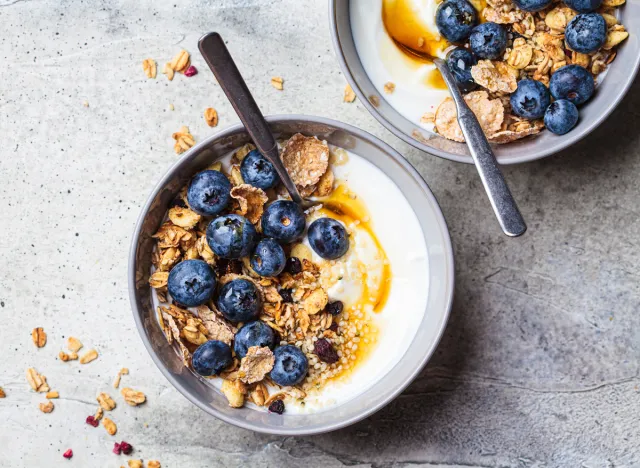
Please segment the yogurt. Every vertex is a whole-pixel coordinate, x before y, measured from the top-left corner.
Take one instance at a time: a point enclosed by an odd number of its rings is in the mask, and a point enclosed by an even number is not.
[[[321,271],[321,281],[331,300],[341,300],[346,308],[340,319],[349,322],[349,314],[364,317],[368,320],[372,339],[368,342],[366,332],[358,348],[356,364],[345,372],[325,382],[320,389],[309,391],[303,401],[286,399],[286,413],[306,413],[323,411],[344,403],[360,395],[381,379],[402,357],[408,348],[422,319],[427,302],[429,269],[426,245],[420,224],[410,205],[396,185],[378,168],[358,155],[332,147],[332,168],[336,180],[332,194],[319,200],[323,206],[306,219],[308,223],[319,217],[328,216],[338,220],[346,226],[350,234],[350,247],[348,252],[338,260],[329,262],[322,259],[309,247],[313,260]],[[208,385],[221,389],[222,379],[200,379]],[[154,308],[161,305],[153,289]],[[267,410],[247,402],[248,407],[261,411]],[[233,152],[221,161],[227,166]],[[272,395],[278,388],[268,388]],[[310,246],[305,236],[303,243]]]
[[[449,44],[439,35],[435,22],[435,15],[438,4],[435,0],[350,0],[350,19],[355,46],[365,71],[378,91],[390,105],[406,118],[425,129],[433,132],[433,123],[421,123],[421,117],[428,112],[435,112],[439,104],[449,95],[445,84],[435,66],[426,56],[445,57]],[[395,83],[395,91],[390,94],[384,94],[384,85],[389,82]]]

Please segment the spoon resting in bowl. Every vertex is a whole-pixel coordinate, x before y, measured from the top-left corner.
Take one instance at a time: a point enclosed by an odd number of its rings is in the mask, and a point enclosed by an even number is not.
[[[199,50],[212,71],[247,131],[258,149],[274,166],[279,177],[293,201],[304,208],[308,208],[316,203],[304,199],[300,194],[280,158],[277,144],[268,124],[248,88],[220,35],[216,31],[204,35],[199,41]]]

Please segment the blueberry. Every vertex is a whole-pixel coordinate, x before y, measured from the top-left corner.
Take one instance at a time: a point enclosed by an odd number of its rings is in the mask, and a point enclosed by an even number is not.
[[[262,321],[253,321],[244,325],[236,334],[234,340],[234,350],[237,357],[241,359],[246,355],[249,348],[253,346],[266,347],[273,349],[276,343],[276,338],[275,333],[272,328]]]
[[[276,170],[272,163],[265,158],[258,150],[251,150],[242,161],[240,167],[241,174],[244,181],[246,183],[264,190],[274,187],[279,180]]]
[[[209,246],[215,254],[221,257],[229,259],[238,259],[249,255],[259,239],[255,228],[247,219],[242,216],[233,214],[228,214],[214,219],[209,224],[206,231],[206,238]]]
[[[338,300],[328,303],[324,310],[334,316],[336,316],[343,312],[344,308],[344,303]]]
[[[286,263],[286,257],[283,248],[274,239],[266,238],[258,243],[254,250],[250,260],[251,266],[255,272],[262,276],[274,277],[278,275],[284,270]]]
[[[168,279],[168,292],[175,301],[188,307],[200,305],[208,301],[213,296],[217,281],[214,273],[210,266],[203,260],[186,260],[179,263],[171,269]]]
[[[450,43],[458,43],[462,42],[468,38],[471,31],[478,21],[476,9],[470,3],[465,0],[446,0],[440,4],[436,12],[436,24],[439,31]]]
[[[564,0],[564,3],[572,9],[580,13],[587,13],[592,12],[596,10],[600,7],[604,0]]]
[[[567,100],[562,99],[553,102],[547,109],[544,116],[544,122],[547,129],[553,133],[559,135],[564,135],[574,128],[578,120],[579,115],[577,107],[571,102]]]
[[[341,223],[331,218],[319,218],[309,225],[308,236],[309,242],[313,250],[324,259],[336,259],[344,255],[347,251],[349,247],[349,239],[345,228]]]
[[[304,232],[305,224],[305,218],[304,213],[301,207],[293,201],[283,200],[278,200],[269,205],[265,210],[261,219],[261,224],[264,235],[275,239],[280,242],[286,243],[290,243],[300,238]]]
[[[511,94],[510,101],[513,112],[518,116],[528,119],[537,119],[542,117],[550,103],[550,93],[546,86],[541,82],[529,79],[525,79],[518,82],[517,88],[515,92]]]
[[[275,349],[274,354],[275,362],[270,374],[271,379],[277,384],[281,386],[291,386],[300,383],[306,376],[308,369],[308,361],[305,355],[298,347],[291,345],[285,345]]]
[[[255,319],[259,315],[261,307],[261,298],[260,293],[252,282],[241,278],[230,281],[221,288],[217,301],[218,308],[225,318],[234,323],[249,321]]]
[[[584,103],[593,95],[595,88],[595,82],[593,76],[584,68],[579,65],[567,65],[557,70],[551,77],[549,85],[550,92],[556,100],[567,99],[577,106]]]
[[[211,340],[204,343],[197,348],[193,354],[192,359],[192,365],[194,370],[199,374],[203,376],[210,376],[219,374],[232,363],[232,356],[230,347],[226,343],[216,340]]]
[[[502,57],[507,47],[507,32],[501,25],[491,22],[486,22],[474,28],[469,38],[469,42],[471,49],[476,56],[483,59],[496,59]]]
[[[536,12],[544,9],[550,5],[554,0],[514,0],[514,2],[518,8],[524,11],[531,12]]]
[[[446,60],[447,64],[459,87],[464,92],[469,92],[476,88],[477,86],[471,74],[471,67],[477,64],[477,57],[472,52],[467,49],[458,47],[452,50],[448,54]]]
[[[285,405],[283,401],[279,399],[278,399],[276,400],[275,400],[269,405],[268,410],[271,413],[275,413],[281,415],[285,410]]]
[[[604,19],[599,13],[583,13],[575,16],[568,24],[565,31],[565,39],[567,44],[570,49],[576,52],[587,54],[595,52],[603,46],[606,41],[607,33],[607,27]]]
[[[226,207],[230,200],[230,196],[231,184],[225,175],[218,171],[212,170],[205,170],[195,175],[189,185],[187,193],[187,199],[191,208],[199,214],[209,216],[214,216],[220,213]]]

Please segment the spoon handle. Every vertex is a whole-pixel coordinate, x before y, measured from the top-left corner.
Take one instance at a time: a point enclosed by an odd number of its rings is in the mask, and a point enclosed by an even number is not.
[[[458,87],[445,62],[440,59],[434,59],[434,63],[442,75],[446,83],[456,105],[459,124],[495,214],[505,234],[512,237],[520,236],[526,231],[527,227],[500,169],[492,149],[475,115],[467,105]]]
[[[255,101],[221,37],[218,33],[213,32],[205,35],[199,40],[199,49],[201,53],[258,149],[274,166],[282,182],[289,193],[292,200],[298,204],[304,204],[303,200],[280,159],[277,144],[268,124]]]

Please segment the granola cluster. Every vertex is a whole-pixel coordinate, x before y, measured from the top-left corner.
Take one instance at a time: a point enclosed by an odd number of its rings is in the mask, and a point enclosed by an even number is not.
[[[166,220],[155,234],[156,244],[152,259],[154,270],[148,281],[159,299],[158,319],[168,342],[176,346],[185,366],[192,367],[192,355],[199,346],[210,340],[216,340],[232,345],[236,333],[243,323],[234,324],[225,319],[212,299],[203,305],[187,308],[171,302],[167,287],[170,270],[182,260],[199,259],[209,264],[217,274],[219,288],[236,279],[246,279],[255,285],[261,297],[262,308],[258,319],[273,329],[278,337],[277,345],[289,344],[300,348],[309,361],[307,377],[295,387],[280,387],[268,377],[274,363],[273,352],[267,347],[251,347],[242,359],[234,355],[232,364],[218,376],[224,379],[221,390],[232,407],[242,407],[247,400],[258,406],[270,407],[274,402],[289,398],[302,401],[310,391],[320,389],[325,382],[346,372],[355,365],[358,355],[358,343],[362,340],[372,344],[377,330],[365,311],[358,308],[343,310],[342,303],[330,302],[327,292],[326,271],[313,261],[310,249],[300,242],[284,247],[289,261],[285,270],[276,277],[262,277],[253,270],[248,257],[236,261],[218,257],[207,244],[206,229],[211,219],[200,215],[189,208],[185,187],[169,209]],[[334,176],[331,166],[344,163],[346,156],[341,149],[331,150],[327,144],[315,138],[296,134],[286,141],[279,142],[282,149],[281,159],[303,196],[327,197],[334,189]],[[235,152],[228,168],[217,162],[207,168],[223,172],[231,183],[231,202],[224,213],[240,214],[245,217],[261,232],[260,218],[266,205],[276,199],[289,197],[281,188],[263,190],[244,183],[240,170],[240,163],[255,146],[247,144]],[[316,352],[316,343],[323,339],[335,352],[336,359],[325,359],[325,354]],[[305,216],[312,216],[319,206],[305,211]],[[273,411],[279,411],[276,404]]]
[[[517,116],[512,112],[508,97],[516,90],[518,81],[528,78],[549,85],[550,77],[563,66],[573,64],[582,66],[596,78],[604,72],[616,56],[616,47],[630,35],[616,18],[615,9],[624,4],[626,0],[604,0],[598,12],[605,19],[608,30],[605,44],[593,54],[584,54],[570,50],[566,43],[564,34],[567,26],[577,13],[560,1],[543,10],[533,13],[522,11],[510,0],[488,0],[482,12],[484,20],[504,25],[510,33],[508,46],[501,60],[481,60],[470,70],[474,81],[485,90],[468,93],[465,99],[478,118],[489,140],[496,143],[505,143],[538,133],[545,127],[542,119],[530,121]],[[438,133],[448,139],[460,142],[464,140],[456,119],[456,110],[451,99],[447,98],[439,106],[434,116],[423,121],[433,123]]]

